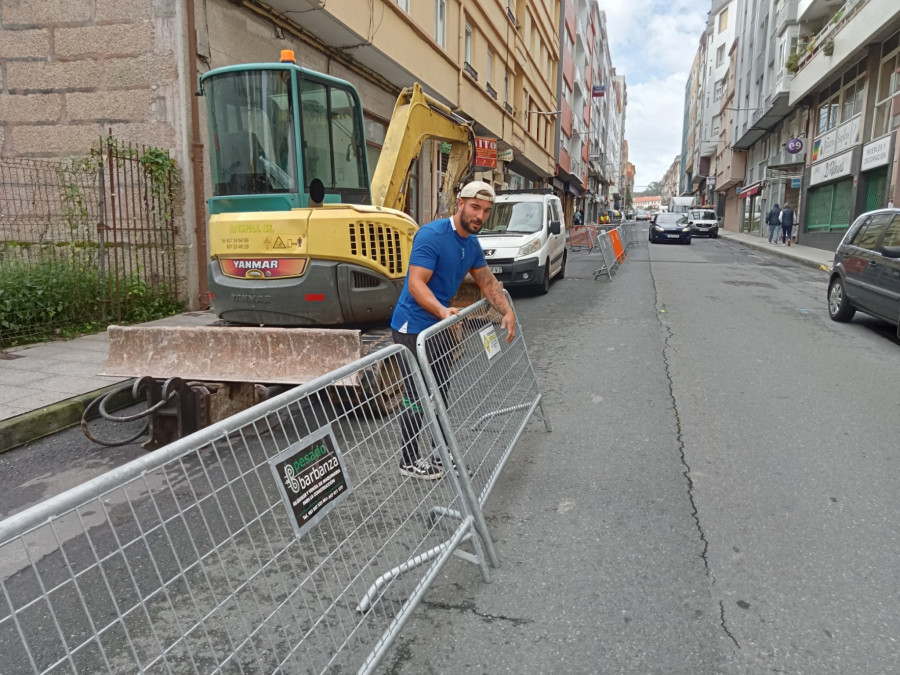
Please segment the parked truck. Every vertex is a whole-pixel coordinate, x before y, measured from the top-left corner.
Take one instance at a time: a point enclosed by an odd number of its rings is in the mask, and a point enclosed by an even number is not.
[[[668,211],[672,213],[687,213],[694,204],[696,199],[692,196],[671,196],[668,201]]]

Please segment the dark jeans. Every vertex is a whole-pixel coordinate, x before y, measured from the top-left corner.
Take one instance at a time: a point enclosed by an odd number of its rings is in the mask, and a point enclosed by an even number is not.
[[[786,243],[787,240],[791,239],[792,225],[782,225],[782,243]]]
[[[405,390],[400,418],[403,438],[403,464],[410,464],[419,458],[418,437],[422,427],[421,397],[405,360],[399,359],[399,366],[403,379]],[[438,333],[426,342],[426,353],[430,367],[434,373],[443,400],[446,405],[452,345],[448,333]],[[392,329],[392,337],[395,344],[404,345],[417,359],[416,344],[419,334],[404,334]],[[433,431],[439,434],[439,429]]]

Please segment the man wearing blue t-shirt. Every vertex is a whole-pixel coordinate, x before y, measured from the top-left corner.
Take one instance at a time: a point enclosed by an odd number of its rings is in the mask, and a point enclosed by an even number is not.
[[[494,188],[482,181],[473,181],[462,187],[457,202],[457,212],[450,217],[437,220],[422,227],[414,238],[406,280],[391,320],[393,342],[406,346],[415,355],[418,334],[438,322],[460,312],[449,305],[466,274],[470,273],[482,293],[496,311],[502,315],[501,328],[507,330],[507,343],[515,338],[515,316],[498,282],[487,266],[481,246],[474,234],[478,233],[490,213],[495,197]],[[422,425],[421,415],[415,403],[419,398],[409,373],[403,372],[407,394],[401,419],[404,443],[400,471],[402,475],[431,480],[442,477],[444,472],[435,462],[440,458],[419,458],[417,437]],[[446,367],[437,367],[434,374],[443,393],[448,373]],[[429,344],[429,361],[435,363],[442,359],[435,346]]]

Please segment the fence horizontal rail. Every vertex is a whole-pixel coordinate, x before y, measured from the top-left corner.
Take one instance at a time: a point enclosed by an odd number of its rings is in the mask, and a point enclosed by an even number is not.
[[[402,441],[399,414],[383,413],[379,400],[400,388],[401,360],[424,393],[425,385],[412,353],[400,346],[392,346],[204,429],[0,523],[0,640],[4,673],[240,672],[275,673],[369,672],[376,667],[430,584],[454,552],[478,562],[485,580],[489,575],[479,539],[473,535],[473,517],[454,474],[430,482],[399,474]],[[428,396],[412,401],[423,411],[422,435],[448,463],[446,447]],[[470,541],[475,555],[455,549]]]

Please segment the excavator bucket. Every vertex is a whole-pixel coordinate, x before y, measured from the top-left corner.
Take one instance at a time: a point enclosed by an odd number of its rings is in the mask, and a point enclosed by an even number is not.
[[[110,326],[108,330],[109,340],[109,355],[104,375],[127,377],[148,376],[157,379],[176,377],[186,380],[210,382],[236,382],[297,385],[307,382],[360,358],[368,351],[358,330],[333,329],[197,326]]]

